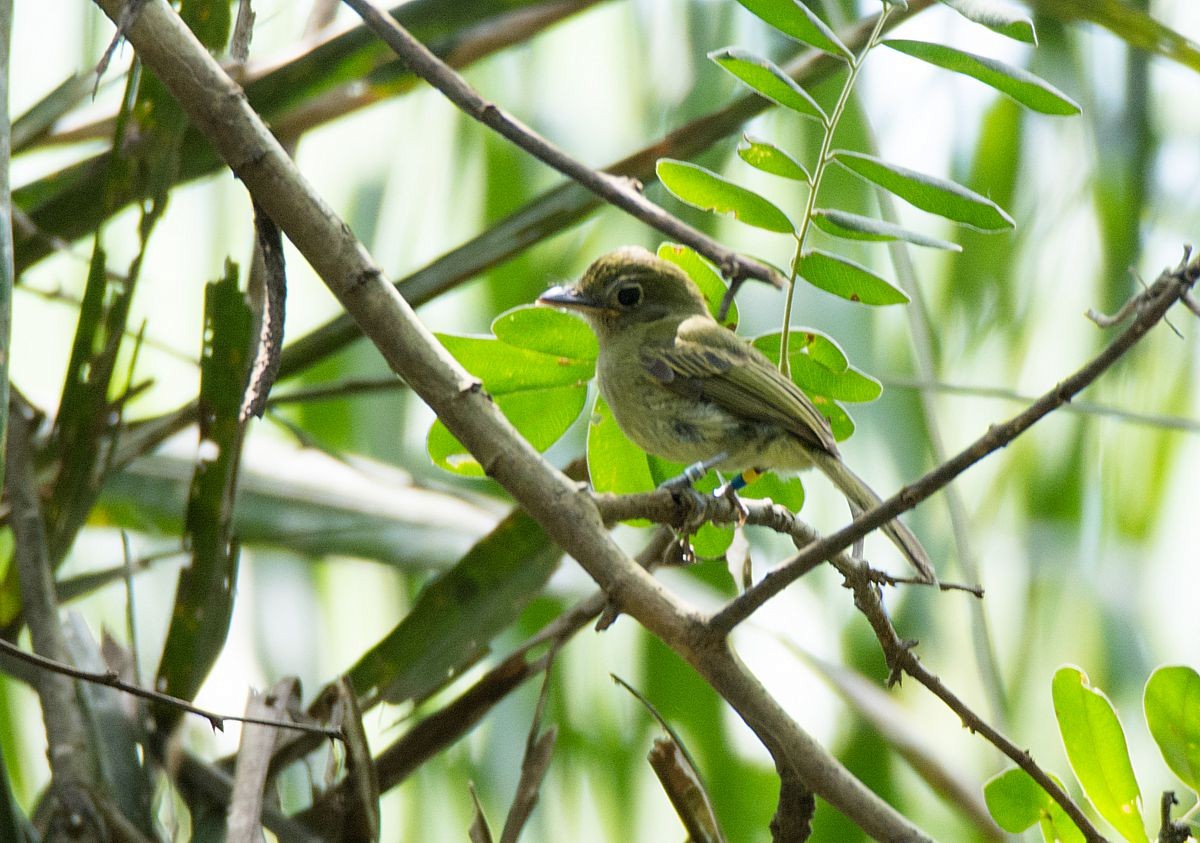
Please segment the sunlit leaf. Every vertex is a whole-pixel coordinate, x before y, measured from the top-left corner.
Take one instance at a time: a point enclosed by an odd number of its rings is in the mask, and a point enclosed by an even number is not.
[[[845,168],[891,192],[918,208],[985,231],[996,231],[1015,227],[1012,218],[994,202],[960,185],[901,167],[861,153],[841,150],[833,153],[834,160]]]
[[[811,176],[803,165],[789,154],[769,142],[758,140],[746,135],[737,149],[737,153],[742,160],[761,171],[793,180],[811,183]]]
[[[578,417],[585,403],[587,390],[586,382],[566,385],[493,394],[494,402],[509,421],[536,450],[543,451],[555,443]],[[426,443],[431,460],[442,469],[465,476],[484,476],[483,467],[449,431],[439,419],[431,426]]]
[[[810,352],[815,343],[806,346],[803,340],[805,335],[799,332],[793,332],[789,341],[789,361],[793,380],[809,394],[815,393],[835,400],[853,402],[867,402],[876,400],[882,392],[882,387],[878,380],[853,367],[843,366],[838,372],[831,369]],[[753,344],[769,356],[777,360],[780,346],[780,334],[774,333],[757,338]]]
[[[737,0],[742,6],[779,31],[795,40],[836,56],[849,59],[854,56],[830,28],[800,0]]]
[[[696,284],[705,298],[711,315],[716,319],[728,289],[715,267],[699,254],[687,246],[671,243],[662,243],[657,250],[658,257],[675,264],[685,271]],[[732,301],[725,319],[722,324],[731,330],[735,329],[738,323],[738,311],[736,301]]]
[[[719,213],[730,213],[742,222],[768,230],[783,233],[792,233],[794,229],[788,216],[772,203],[754,192],[730,182],[705,168],[687,162],[670,159],[658,160],[656,171],[659,179],[670,192],[686,203],[698,208]]]
[[[849,364],[846,354],[833,338],[813,328],[792,329],[789,335],[789,357],[804,353],[833,373],[845,372]],[[768,357],[777,362],[780,353],[781,335],[778,331],[759,336],[753,342],[754,346],[765,353]]]
[[[1063,667],[1056,672],[1052,684],[1053,703],[1067,757],[1076,776],[1093,806],[1130,843],[1145,843],[1147,838],[1141,813],[1141,794],[1133,771],[1123,730],[1114,708],[1104,693],[1091,685],[1083,672],[1073,667]]]
[[[498,316],[491,325],[491,329],[496,338],[509,345],[572,361],[594,361],[598,354],[598,345],[594,334],[581,319],[559,310],[537,305],[524,305],[512,309]]]
[[[802,509],[805,499],[805,490],[800,476],[782,477],[773,472],[767,472],[738,492],[741,497],[749,499],[768,499],[792,512],[798,512]]]
[[[805,116],[827,123],[828,117],[812,97],[801,87],[772,62],[735,47],[728,47],[708,53],[709,58],[752,89],[774,102]]]
[[[973,54],[940,44],[915,40],[889,39],[882,42],[888,47],[936,66],[975,78],[1031,109],[1045,114],[1066,116],[1080,113],[1081,109],[1073,100],[1047,82],[1027,71],[984,56]]]
[[[994,0],[941,0],[944,4],[952,8],[964,17],[996,32],[1019,41],[1036,45],[1037,41],[1035,29],[1031,18],[1019,8]]]
[[[912,231],[892,223],[834,209],[818,209],[813,212],[813,222],[819,229],[832,236],[844,239],[883,242],[901,240],[917,245],[957,252],[963,251],[960,245]]]
[[[581,359],[544,353],[514,346],[490,337],[479,337],[444,334],[436,334],[437,338],[468,372],[482,381],[484,389],[494,396],[515,392],[585,384],[594,375],[594,359]],[[567,319],[574,319],[567,314],[561,314]],[[563,325],[563,321],[555,321],[555,325]]]
[[[1018,768],[1012,768],[994,776],[984,786],[984,795],[988,810],[1001,828],[1011,833],[1021,833],[1036,823],[1040,824],[1045,840],[1066,843],[1081,843],[1086,839],[1061,808],[1025,771]],[[1051,774],[1052,779],[1061,787],[1061,782]]]
[[[1147,682],[1144,694],[1144,707],[1149,730],[1169,768],[1192,790],[1200,794],[1200,675],[1193,668],[1185,666],[1166,666],[1156,669]]]
[[[814,286],[849,300],[872,305],[884,305],[906,303],[910,300],[905,293],[884,279],[858,264],[835,255],[817,249],[802,256],[799,265],[799,274]]]

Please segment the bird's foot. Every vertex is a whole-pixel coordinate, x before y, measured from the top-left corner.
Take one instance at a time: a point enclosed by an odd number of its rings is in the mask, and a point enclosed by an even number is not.
[[[734,482],[730,482],[722,485],[714,491],[714,498],[719,500],[723,498],[727,500],[734,510],[737,525],[739,528],[744,526],[749,516],[749,511],[746,505],[742,502],[736,492],[740,486],[735,486]]]

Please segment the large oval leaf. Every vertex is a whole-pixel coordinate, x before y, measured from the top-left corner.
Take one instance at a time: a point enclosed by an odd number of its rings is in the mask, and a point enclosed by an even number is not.
[[[824,124],[828,124],[828,117],[812,97],[797,83],[772,62],[735,47],[729,47],[709,53],[707,57],[748,86],[768,99],[802,115],[816,119]]]
[[[842,150],[832,153],[833,160],[863,178],[876,184],[921,209],[984,231],[994,231],[1013,228],[1015,223],[1008,214],[991,200],[958,184],[904,168],[861,153]]]
[[[499,408],[518,431],[539,451],[544,451],[557,441],[578,417],[584,406],[587,390],[586,381],[580,384],[497,394],[493,397]],[[440,420],[435,420],[428,433],[426,445],[431,461],[443,469],[463,476],[482,477],[485,473],[481,465],[444,425]]]
[[[437,338],[468,372],[480,379],[488,392],[495,395],[569,385],[585,384],[594,375],[594,359],[576,359],[517,347],[490,337],[436,334]]]
[[[944,4],[952,8],[964,17],[996,32],[1019,41],[1035,45],[1037,44],[1036,34],[1032,20],[1023,10],[1005,3],[998,3],[993,0],[941,0]]]
[[[917,245],[957,252],[962,252],[962,247],[957,244],[915,232],[892,223],[834,209],[815,209],[811,220],[819,229],[832,236],[844,239],[879,242],[887,242],[901,240]]]
[[[1132,767],[1123,730],[1114,708],[1104,693],[1092,686],[1081,670],[1067,666],[1056,671],[1052,684],[1053,703],[1067,757],[1076,776],[1093,806],[1130,843],[1148,843],[1141,812],[1141,795]]]
[[[799,262],[799,274],[816,287],[849,300],[872,305],[884,305],[906,303],[910,300],[904,292],[861,265],[835,255],[818,250],[814,250],[802,256]]]
[[[493,321],[491,328],[496,338],[511,346],[539,352],[561,359],[581,361],[594,361],[598,355],[598,345],[594,334],[580,318],[559,310],[538,305],[521,305],[502,314]]]
[[[795,40],[836,56],[847,59],[853,58],[853,54],[830,28],[800,0],[737,0],[741,5],[774,28]]]
[[[1149,730],[1169,768],[1192,790],[1200,794],[1200,675],[1194,669],[1184,666],[1167,666],[1156,669],[1146,684],[1144,695],[1144,709]]]
[[[672,159],[660,159],[655,167],[658,178],[669,191],[682,201],[700,209],[720,213],[730,213],[742,222],[771,231],[793,234],[794,228],[786,214],[772,203],[756,193],[733,183],[698,165]]]
[[[745,135],[742,142],[737,149],[737,153],[742,160],[759,170],[782,177],[811,184],[811,177],[806,168],[788,153],[768,142]]]
[[[1052,85],[1027,71],[984,56],[973,54],[940,44],[914,40],[890,39],[882,43],[893,49],[939,67],[972,77],[1005,94],[1024,106],[1044,114],[1066,116],[1079,114],[1081,110],[1076,103]]]

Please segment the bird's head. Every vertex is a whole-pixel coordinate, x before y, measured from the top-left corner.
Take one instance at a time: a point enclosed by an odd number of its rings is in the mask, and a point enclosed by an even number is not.
[[[677,266],[640,247],[624,247],[603,256],[591,264],[577,284],[553,287],[537,299],[540,303],[572,310],[583,316],[601,339],[623,330],[640,325],[664,321],[679,322],[691,316],[709,313],[704,298],[687,274]]]

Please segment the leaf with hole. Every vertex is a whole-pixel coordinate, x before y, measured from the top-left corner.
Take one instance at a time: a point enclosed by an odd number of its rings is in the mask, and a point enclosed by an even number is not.
[[[1124,838],[1132,843],[1148,843],[1141,808],[1141,794],[1133,770],[1123,729],[1111,703],[1104,693],[1090,684],[1086,675],[1079,669],[1067,666],[1057,670],[1051,684],[1054,709],[1069,762],[1086,795],[1096,809]]]
[[[785,213],[768,200],[750,190],[737,185],[698,165],[672,159],[660,159],[656,166],[657,177],[669,191],[683,202],[703,210],[719,213],[729,213],[744,223],[779,233],[793,233],[794,227]]]
[[[807,117],[813,118],[825,125],[829,118],[812,97],[797,83],[772,62],[735,47],[728,47],[708,53],[708,57],[723,69],[766,98]]]
[[[962,247],[957,244],[922,234],[892,223],[834,209],[818,209],[813,212],[813,223],[826,234],[843,239],[878,242],[887,242],[901,240],[917,245],[957,252],[962,252]]]
[[[737,149],[737,153],[741,159],[751,166],[764,172],[797,181],[811,183],[811,176],[802,164],[785,151],[768,142],[752,138],[746,134]]]
[[[855,174],[885,189],[921,209],[983,231],[996,231],[1014,228],[1014,222],[1008,214],[991,200],[958,184],[885,162],[872,156],[840,149],[832,154],[832,159]]]
[[[1052,85],[1027,71],[984,56],[977,55],[940,44],[914,40],[888,39],[882,43],[897,51],[942,68],[974,78],[993,88],[1032,110],[1049,115],[1068,116],[1079,114],[1081,110],[1076,103]]]
[[[803,3],[798,0],[737,0],[742,6],[779,31],[797,41],[844,59],[853,59],[853,54],[827,24]]]
[[[994,0],[942,0],[942,2],[969,20],[986,27],[1004,36],[1037,46],[1037,39],[1032,19],[1020,9],[1005,3],[999,3]]]
[[[885,305],[906,303],[910,300],[905,293],[881,277],[855,262],[820,250],[813,250],[800,257],[798,269],[799,275],[816,287],[846,299],[871,305]]]

